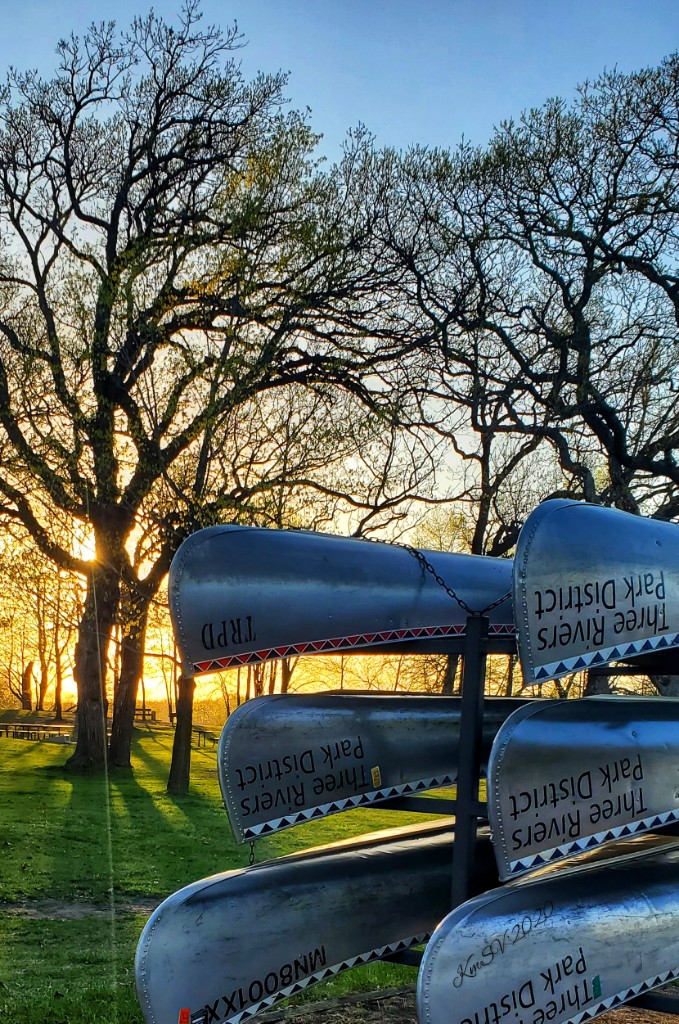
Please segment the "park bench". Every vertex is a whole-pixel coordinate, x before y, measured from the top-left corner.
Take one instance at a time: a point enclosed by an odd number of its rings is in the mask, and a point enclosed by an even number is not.
[[[134,721],[149,721],[155,723],[156,721],[156,711],[150,708],[136,707],[134,713]]]

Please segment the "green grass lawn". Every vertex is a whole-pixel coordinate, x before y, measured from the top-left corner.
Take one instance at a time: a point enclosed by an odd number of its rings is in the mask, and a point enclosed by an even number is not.
[[[216,751],[193,748],[191,795],[176,800],[165,793],[172,741],[172,730],[145,726],[136,731],[133,772],[113,772],[108,779],[66,775],[61,769],[68,751],[56,743],[0,739],[0,1016],[27,1024],[140,1024],[143,1020],[134,995],[133,963],[137,940],[148,915],[139,913],[134,901],[161,900],[180,887],[205,876],[248,864],[249,847],[234,843],[220,796],[216,768]],[[376,809],[351,811],[258,841],[255,853],[258,861],[374,830],[395,827],[419,818]],[[375,963],[311,988],[305,998],[323,998],[341,993],[414,982],[413,969]],[[36,919],[10,911],[8,904],[25,904],[29,908],[46,899],[99,911],[96,916],[63,920]]]

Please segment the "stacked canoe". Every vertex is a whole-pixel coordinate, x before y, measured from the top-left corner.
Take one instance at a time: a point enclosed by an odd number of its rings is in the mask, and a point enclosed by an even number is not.
[[[489,828],[479,825],[468,901],[450,910],[455,820],[448,818],[353,839],[193,882],[164,901],[150,918],[139,942],[136,967],[138,995],[147,1024],[237,1024],[317,982],[354,966],[425,944],[418,982],[418,1014],[429,1024],[506,1024],[579,1023],[679,976],[679,842],[670,835],[679,819],[679,700],[603,697],[578,700],[490,699],[485,704],[479,759],[487,781]],[[301,654],[394,651],[409,653],[460,652],[470,614],[487,618],[490,649],[504,650],[516,635],[526,687],[615,662],[671,675],[679,642],[678,527],[576,502],[551,501],[537,508],[523,527],[514,562],[407,548],[309,533],[225,526],[200,531],[183,543],[170,575],[170,611],[187,676]],[[465,725],[460,698],[374,694],[285,695],[251,699],[231,716],[219,741],[218,770],[224,802],[235,837],[248,841],[343,811],[455,785]]]

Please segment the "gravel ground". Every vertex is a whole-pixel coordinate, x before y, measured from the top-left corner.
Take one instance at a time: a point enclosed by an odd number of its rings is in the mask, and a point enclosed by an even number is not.
[[[265,1024],[276,1024],[279,1020],[285,1024],[417,1024],[417,1019],[414,988],[409,988],[353,997],[338,1001],[328,1001],[261,1015],[257,1020]],[[634,1007],[617,1009],[596,1018],[602,1024],[678,1024],[679,1016],[649,1011]]]

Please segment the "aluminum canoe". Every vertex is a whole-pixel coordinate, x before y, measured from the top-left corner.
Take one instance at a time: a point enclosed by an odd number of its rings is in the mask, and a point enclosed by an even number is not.
[[[165,900],[151,916],[139,940],[135,968],[137,995],[147,1024],[210,1024],[226,1022],[238,1024],[282,999],[349,968],[424,942],[449,908],[452,852],[451,821],[399,830],[335,844],[194,882]],[[487,831],[479,836],[474,878],[474,893],[497,883],[497,872]]]
[[[478,556],[425,551],[421,553],[436,573],[465,603],[460,606],[408,548],[304,531],[284,531],[227,525],[205,528],[185,540],[172,561],[169,583],[170,610],[185,674],[194,675],[298,654],[335,653],[374,649],[396,644],[403,653],[458,647],[464,634],[468,608],[479,613],[500,602],[489,611],[490,637],[514,638],[511,592],[512,561]]]
[[[581,669],[642,658],[649,665],[679,646],[679,526],[585,503],[556,499],[543,503],[531,513],[521,531],[514,563],[513,589],[519,651],[525,682],[540,683]],[[679,671],[679,655],[674,659],[675,671]]]
[[[246,841],[354,807],[366,806],[385,799],[450,786],[457,778],[461,704],[460,698],[439,696],[292,694],[259,697],[242,704],[226,721],[219,745],[218,766],[221,791],[233,831],[239,841]],[[524,699],[486,699],[484,710],[482,753],[484,770],[495,733],[510,714],[525,704]]]
[[[418,977],[418,1017],[423,1024],[579,1024],[679,976],[679,846],[675,840],[643,851],[572,871],[548,871],[543,878],[498,888],[460,906],[442,922],[427,945]]]
[[[488,812],[498,860],[499,876],[505,879],[616,840],[679,822],[679,699],[606,696],[528,704],[511,715],[499,729],[491,751],[488,770]]]

